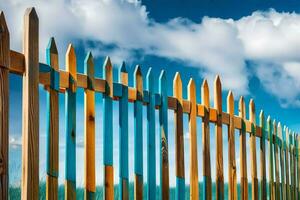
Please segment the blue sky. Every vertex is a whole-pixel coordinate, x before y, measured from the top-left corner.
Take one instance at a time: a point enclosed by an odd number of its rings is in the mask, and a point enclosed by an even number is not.
[[[118,67],[124,59],[129,70],[129,85],[133,86],[133,73],[135,64],[141,64],[143,75],[146,75],[148,68],[152,67],[154,73],[157,78],[162,69],[166,69],[169,86],[169,95],[172,95],[172,80],[177,71],[181,72],[184,90],[183,95],[187,96],[186,87],[191,76],[196,80],[197,100],[200,104],[200,89],[203,78],[207,78],[210,86],[212,99],[213,89],[212,85],[215,75],[220,74],[223,85],[223,110],[227,109],[225,100],[229,89],[233,90],[236,100],[241,95],[245,96],[247,104],[252,97],[256,101],[257,116],[262,107],[267,115],[298,132],[300,128],[300,123],[298,115],[300,110],[300,24],[299,3],[292,1],[244,1],[192,1],[186,2],[181,0],[169,1],[147,1],[137,2],[133,0],[129,1],[89,0],[48,1],[20,0],[0,1],[0,9],[5,12],[11,36],[11,49],[22,51],[22,17],[26,7],[35,6],[40,20],[40,60],[45,61],[45,49],[50,37],[54,35],[59,50],[60,68],[64,70],[64,57],[68,43],[73,42],[78,58],[78,72],[83,72],[83,60],[87,51],[91,50],[95,58],[95,73],[96,77],[102,77],[102,66],[105,56],[109,55],[114,65],[114,79],[117,80]],[[21,113],[22,81],[17,75],[11,75],[10,118],[10,154],[11,184],[19,184],[21,169]],[[77,114],[77,147],[78,163],[77,168],[79,185],[83,183],[83,89],[78,91]],[[96,94],[96,136],[97,184],[102,184],[102,105],[102,94]],[[41,86],[40,91],[40,161],[41,179],[45,178],[45,111],[46,95]],[[60,180],[62,184],[64,174],[65,129],[64,122],[64,95],[60,95]],[[170,164],[174,163],[174,134],[173,113],[169,110]],[[187,180],[189,176],[188,152],[189,142],[188,133],[187,116],[185,116],[185,166]],[[201,119],[198,119],[198,144],[199,176],[201,181],[202,170],[201,139]],[[118,104],[114,103],[114,136],[118,141]],[[227,143],[227,129],[224,125],[224,171],[227,172]],[[211,139],[212,170],[214,175],[214,129],[212,124],[211,129],[212,134]],[[118,142],[114,142],[114,162],[118,170]],[[129,123],[129,129],[130,145],[133,141],[133,123]],[[130,179],[133,179],[133,157],[130,156]],[[174,178],[175,168],[171,167],[170,176]],[[133,118],[132,105],[130,105],[129,118]],[[236,158],[239,154],[237,139],[236,144]],[[144,129],[146,135],[146,121],[144,121]],[[171,185],[175,184],[174,179],[171,178]],[[143,158],[147,158],[145,149]],[[129,149],[132,156],[133,148]],[[117,171],[115,171],[117,181]]]

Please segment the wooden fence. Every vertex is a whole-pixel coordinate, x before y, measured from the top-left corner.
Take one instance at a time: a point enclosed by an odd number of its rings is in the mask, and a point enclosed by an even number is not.
[[[110,59],[106,58],[103,68],[103,79],[94,77],[94,67],[92,53],[87,54],[84,64],[84,75],[76,72],[76,57],[73,45],[69,45],[66,55],[66,70],[60,70],[55,42],[52,37],[46,51],[46,64],[39,62],[39,20],[34,8],[28,8],[25,13],[24,22],[23,54],[10,49],[10,38],[3,11],[0,16],[0,178],[0,199],[8,199],[9,175],[8,154],[9,142],[9,72],[23,76],[22,154],[22,199],[38,199],[39,183],[39,84],[44,85],[47,91],[47,164],[46,193],[47,199],[58,199],[58,156],[59,108],[58,97],[61,92],[66,96],[66,126],[65,195],[66,199],[76,199],[76,88],[84,88],[84,137],[85,141],[84,152],[84,179],[85,199],[94,199],[96,190],[95,167],[95,92],[102,93],[104,101],[103,106],[104,119],[103,127],[104,199],[114,199],[113,127],[112,101],[119,101],[119,144],[120,148],[119,159],[119,199],[129,199],[128,138],[128,102],[134,102],[134,199],[141,199],[144,195],[149,199],[156,199],[156,166],[154,161],[160,162],[159,168],[160,176],[160,199],[169,199],[169,177],[174,175],[169,173],[168,134],[174,134],[168,132],[168,109],[174,110],[175,130],[176,199],[184,199],[185,189],[183,114],[187,114],[189,118],[190,150],[190,198],[194,200],[201,196],[205,199],[212,199],[212,184],[211,171],[216,169],[216,199],[224,199],[224,186],[222,128],[223,123],[228,126],[228,155],[229,199],[237,199],[237,167],[240,167],[240,191],[241,199],[248,199],[248,182],[252,184],[252,199],[300,199],[300,160],[298,156],[299,137],[289,129],[274,121],[269,117],[265,121],[264,112],[260,112],[259,119],[260,123],[256,126],[256,114],[254,101],[250,99],[249,108],[249,119],[246,119],[245,102],[243,96],[239,100],[239,116],[234,115],[234,95],[229,91],[227,98],[227,111],[223,112],[221,81],[217,75],[214,85],[214,106],[210,106],[209,89],[206,79],[202,84],[201,93],[201,104],[197,103],[196,98],[195,81],[191,79],[188,85],[188,99],[182,99],[182,85],[180,74],[176,73],[173,83],[173,96],[167,96],[167,87],[166,72],[162,71],[159,78],[159,94],[154,93],[154,79],[151,69],[147,72],[146,81],[146,90],[143,85],[143,78],[140,67],[136,67],[134,74],[134,87],[128,86],[128,75],[124,64],[120,67],[119,76],[119,82],[113,81],[112,66]],[[197,121],[197,116],[202,118],[203,193],[199,192],[198,177]],[[211,167],[210,140],[210,123],[215,124],[216,144],[216,166]],[[148,178],[147,191],[143,191],[143,132],[147,138],[147,172]],[[235,139],[240,141],[240,166],[236,165]],[[155,133],[155,109],[159,109],[159,121],[160,129],[159,133]],[[256,137],[260,142],[259,150],[260,158],[260,164],[259,175],[257,170]],[[143,131],[143,106],[147,106],[147,130]],[[250,135],[250,158],[247,162],[246,142],[246,134]],[[160,141],[159,158],[156,158],[155,137],[159,137]],[[268,160],[269,182],[266,176],[266,164]],[[240,131],[239,138],[235,138],[235,129]],[[247,173],[251,173],[251,180],[247,180]],[[251,163],[251,172],[246,170]],[[268,147],[268,155],[265,154]]]

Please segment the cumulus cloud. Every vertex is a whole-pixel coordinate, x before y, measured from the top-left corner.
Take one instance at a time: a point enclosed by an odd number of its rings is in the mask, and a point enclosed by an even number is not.
[[[153,55],[177,61],[189,66],[199,68],[202,77],[206,77],[212,82],[216,74],[221,74],[224,88],[233,90],[235,94],[242,95],[249,94],[249,77],[254,76],[258,77],[265,89],[271,94],[277,97],[283,106],[299,106],[300,89],[296,74],[299,74],[300,58],[300,41],[299,37],[300,27],[300,15],[293,13],[280,13],[273,10],[262,12],[255,12],[238,20],[203,17],[202,21],[196,22],[183,18],[176,18],[164,23],[159,23],[149,17],[145,6],[138,1],[83,0],[70,0],[66,1],[54,0],[50,1],[14,0],[7,2],[0,0],[0,9],[4,10],[7,16],[12,35],[12,46],[17,49],[21,49],[22,16],[26,7],[36,6],[40,19],[41,48],[45,48],[50,35],[56,37],[61,56],[66,49],[67,43],[79,41],[83,42],[86,50],[92,50],[96,56],[111,55],[113,61],[129,60],[133,59],[136,52],[143,55]],[[283,88],[285,81],[290,87],[284,87],[284,93],[278,92],[277,87]],[[248,61],[253,64],[248,67]]]

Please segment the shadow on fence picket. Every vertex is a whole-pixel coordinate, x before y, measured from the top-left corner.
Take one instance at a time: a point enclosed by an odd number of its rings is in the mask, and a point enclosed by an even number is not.
[[[250,99],[249,108],[249,120],[246,119],[245,101],[243,97],[239,98],[238,116],[234,115],[234,96],[230,90],[227,97],[227,112],[222,111],[222,87],[220,77],[216,77],[214,88],[214,107],[210,106],[210,93],[207,81],[204,80],[201,89],[201,104],[197,104],[196,97],[195,81],[191,78],[188,85],[188,99],[183,99],[182,81],[178,72],[175,76],[173,82],[173,96],[167,96],[167,87],[166,72],[162,71],[159,78],[159,93],[154,93],[154,78],[150,68],[147,74],[146,79],[146,87],[143,86],[143,77],[140,66],[136,67],[134,74],[134,87],[128,86],[128,74],[124,62],[119,71],[119,83],[113,81],[111,60],[107,57],[103,66],[104,75],[103,79],[94,77],[94,66],[92,54],[88,52],[84,64],[84,74],[77,73],[76,66],[76,54],[73,46],[69,45],[66,55],[66,70],[61,70],[59,66],[58,54],[54,38],[51,38],[46,51],[46,64],[38,61],[39,50],[39,20],[34,8],[30,8],[25,11],[24,24],[23,53],[11,50],[9,33],[3,11],[0,16],[0,199],[8,199],[8,181],[9,115],[9,72],[23,76],[22,154],[22,199],[38,199],[39,181],[39,106],[39,95],[38,84],[44,85],[47,92],[47,124],[46,169],[47,173],[46,184],[46,199],[58,199],[58,160],[59,110],[58,97],[62,92],[66,97],[66,134],[65,195],[66,199],[76,199],[76,88],[84,88],[84,136],[85,140],[84,153],[84,179],[85,199],[94,199],[96,190],[95,149],[95,93],[103,93],[104,102],[103,106],[104,114],[103,132],[104,136],[103,145],[104,199],[114,199],[113,127],[112,102],[119,101],[119,145],[120,149],[119,162],[119,199],[129,199],[128,138],[128,102],[134,102],[134,199],[141,199],[144,195],[149,199],[155,199],[156,189],[156,168],[155,161],[159,160],[160,184],[160,199],[169,199],[169,177],[174,175],[169,173],[168,118],[168,109],[174,110],[175,140],[176,190],[175,195],[177,199],[183,199],[185,194],[185,175],[183,123],[183,114],[189,115],[190,152],[190,199],[197,200],[201,196],[205,199],[212,199],[212,184],[211,171],[216,169],[216,199],[224,199],[224,186],[222,124],[228,125],[228,153],[229,199],[237,199],[237,167],[240,167],[241,199],[248,199],[248,184],[247,173],[251,174],[252,192],[252,199],[257,199],[260,191],[260,199],[278,199],[300,199],[300,162],[298,155],[299,136],[286,127],[268,117],[265,122],[264,111],[260,112],[259,118],[260,124],[256,126],[256,114],[254,100]],[[198,179],[197,117],[202,117],[203,189],[203,194],[199,194]],[[210,123],[215,123],[216,143],[216,167],[211,168],[210,145]],[[147,137],[147,173],[149,178],[146,191],[143,191],[143,137]],[[240,131],[239,137],[240,147],[240,166],[236,166],[235,133],[236,129]],[[260,169],[258,176],[256,160],[256,138],[259,138]],[[159,121],[160,129],[159,133],[155,133],[155,109],[159,109]],[[147,105],[147,130],[143,130],[143,105]],[[247,162],[246,142],[246,134],[250,134],[250,158]],[[159,136],[159,158],[156,158],[155,138]],[[266,158],[268,158],[269,183],[266,176]],[[251,171],[247,172],[247,164],[251,165]],[[268,155],[265,154],[268,147]]]

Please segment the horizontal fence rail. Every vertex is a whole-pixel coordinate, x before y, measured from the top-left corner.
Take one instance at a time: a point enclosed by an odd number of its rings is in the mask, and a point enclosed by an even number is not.
[[[94,63],[92,53],[88,53],[84,62],[84,74],[77,73],[75,48],[70,44],[66,53],[66,70],[61,70],[58,53],[54,38],[51,38],[46,51],[46,63],[39,62],[39,21],[35,8],[30,8],[25,11],[24,24],[23,53],[11,50],[9,32],[3,11],[0,16],[0,199],[9,199],[9,156],[9,73],[20,75],[23,79],[22,150],[22,199],[38,199],[39,187],[39,84],[43,85],[47,93],[46,166],[46,199],[58,199],[59,153],[59,105],[58,98],[61,93],[65,95],[66,150],[65,167],[65,199],[76,199],[76,88],[84,88],[84,199],[96,199],[95,134],[95,93],[103,93],[103,155],[104,199],[115,199],[114,184],[113,142],[118,142],[120,150],[119,159],[119,199],[129,199],[128,128],[129,119],[128,112],[128,102],[134,102],[134,199],[141,199],[145,196],[149,199],[156,199],[156,162],[159,162],[160,183],[159,188],[160,199],[169,199],[170,190],[169,181],[171,175],[169,171],[168,110],[174,110],[175,142],[175,178],[176,182],[175,199],[184,199],[186,187],[184,153],[183,115],[188,114],[190,149],[190,199],[197,200],[200,196],[204,199],[212,199],[212,170],[216,170],[216,199],[224,199],[224,174],[228,173],[228,199],[238,199],[237,180],[237,168],[240,168],[240,188],[239,195],[241,199],[248,199],[248,182],[252,185],[252,199],[300,199],[300,181],[299,136],[288,128],[273,120],[268,116],[266,121],[263,110],[259,115],[259,125],[256,124],[256,113],[254,100],[250,99],[248,120],[246,116],[246,105],[243,97],[239,98],[238,116],[234,114],[234,95],[230,90],[227,97],[227,112],[222,109],[222,86],[220,76],[216,77],[214,85],[214,106],[210,105],[210,91],[206,79],[201,86],[201,103],[197,103],[195,81],[191,78],[187,87],[188,99],[182,99],[183,88],[180,74],[176,73],[173,82],[173,96],[168,96],[166,74],[165,70],[160,73],[158,85],[159,92],[155,94],[153,73],[150,67],[146,77],[146,86],[143,85],[143,77],[140,66],[136,67],[134,74],[134,86],[130,88],[125,63],[121,65],[119,72],[119,82],[113,81],[112,64],[108,56],[103,65],[103,78],[94,77]],[[201,195],[199,189],[198,158],[197,117],[202,118],[202,141],[203,189]],[[113,101],[119,101],[119,141],[113,141]],[[223,172],[223,125],[227,125],[228,159],[228,172]],[[210,123],[215,125],[216,166],[211,166]],[[147,139],[146,152],[148,185],[144,192],[143,137]],[[237,139],[240,144],[240,165],[237,167],[235,143]],[[147,106],[147,128],[143,131],[143,106]],[[159,134],[155,129],[155,110],[159,110]],[[250,160],[247,161],[246,134],[249,134]],[[257,168],[257,159],[256,142],[259,138],[259,155],[260,169]],[[156,137],[159,137],[159,158],[156,157]],[[235,130],[239,130],[239,138],[235,138]],[[247,179],[249,173],[252,180]],[[247,171],[248,164],[251,170]],[[269,177],[267,182],[267,169]]]

